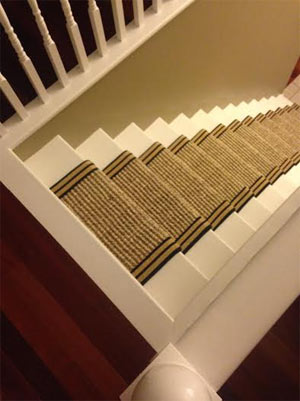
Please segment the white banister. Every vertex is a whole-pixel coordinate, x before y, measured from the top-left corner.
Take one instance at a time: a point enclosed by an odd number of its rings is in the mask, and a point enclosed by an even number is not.
[[[28,113],[16,94],[15,92],[5,77],[0,73],[0,88],[17,113],[23,121],[28,115]]]
[[[122,1],[123,0],[111,0],[112,7],[115,27],[117,38],[121,41],[123,40],[126,34],[126,30],[124,12]]]
[[[39,98],[34,99],[25,107],[29,114],[26,119],[21,121],[17,113],[8,119],[4,124],[9,132],[5,141],[11,147],[15,146],[37,130],[71,103],[98,81],[158,31],[190,5],[195,0],[174,0],[170,1],[165,1],[159,13],[155,14],[153,8],[149,7],[144,13],[144,21],[142,26],[137,29],[134,20],[125,29],[125,40],[121,41],[117,39],[116,35],[107,41],[107,51],[104,57],[99,57],[98,50],[88,57],[88,70],[84,73],[80,73],[80,66],[78,65],[68,72],[69,83],[62,91],[60,81],[55,82],[47,91],[51,100],[41,107]],[[86,8],[89,4],[86,0]],[[41,8],[41,3],[37,0]],[[101,6],[99,8],[101,12]]]
[[[96,43],[97,49],[100,55],[103,56],[107,50],[106,38],[105,37],[102,20],[100,11],[95,0],[88,0],[88,5],[89,3],[88,10],[90,19]]]
[[[69,0],[60,0],[61,5],[65,16],[67,29],[77,58],[77,60],[82,70],[82,71],[86,71],[89,67],[89,63],[87,55],[84,46],[81,35],[78,25],[73,16],[72,10],[70,5]]]
[[[144,20],[144,4],[143,0],[133,0],[133,4],[134,18],[135,23],[138,27],[142,25]]]
[[[35,90],[42,101],[42,102],[46,103],[48,96],[47,92],[33,64],[31,60],[25,52],[19,39],[15,33],[13,28],[5,11],[1,3],[0,6],[0,21],[14,49],[17,54],[19,61]]]
[[[61,58],[56,45],[49,33],[48,29],[37,2],[37,0],[28,0],[40,32],[43,38],[44,46],[48,55],[48,56],[57,76],[63,87],[67,85],[69,80]]]
[[[152,6],[154,10],[156,13],[160,11],[162,4],[162,0],[152,0]]]

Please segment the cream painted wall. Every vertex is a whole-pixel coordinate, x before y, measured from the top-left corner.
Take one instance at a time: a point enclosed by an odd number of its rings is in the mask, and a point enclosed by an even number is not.
[[[244,100],[277,94],[283,90],[300,53],[300,0],[198,0],[88,91],[16,149],[21,158],[26,158],[55,135],[60,134],[72,145],[76,146],[100,126],[113,136],[133,121],[144,128],[160,115],[168,121],[183,111],[189,116],[200,108],[208,110],[217,105],[223,106],[230,102],[237,103]]]

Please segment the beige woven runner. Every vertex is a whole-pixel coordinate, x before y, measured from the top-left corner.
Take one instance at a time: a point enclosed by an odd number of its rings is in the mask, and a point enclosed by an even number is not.
[[[200,239],[210,228],[209,224],[187,201],[182,198],[180,194],[154,174],[142,161],[137,159],[130,153],[125,151],[108,166],[102,171],[113,179],[114,183],[151,217],[154,221],[166,230],[171,236],[175,238],[184,253],[188,251],[194,243]]]
[[[297,132],[299,133],[300,127],[300,122],[298,116],[294,115],[291,111],[291,113],[287,113],[281,116],[283,118],[285,117],[287,120],[288,121],[292,124],[297,128]]]
[[[298,110],[294,110],[290,111],[290,113],[298,122],[299,124],[300,122],[300,109]]]
[[[292,104],[294,105],[284,107],[283,109],[278,108],[275,112],[277,114],[284,115],[286,114],[292,118],[298,129],[299,131],[300,125],[300,106],[297,104]]]
[[[176,191],[204,217],[211,225],[215,229],[233,210],[229,203],[224,195],[212,189],[208,183],[207,183],[196,174],[184,163],[159,143],[154,143],[139,159],[158,177]]]
[[[276,151],[281,154],[282,158],[286,157],[293,165],[298,163],[300,160],[300,152],[295,150],[283,139],[279,136],[275,134],[272,130],[264,126],[260,123],[254,119],[249,118],[247,124],[255,133],[269,144],[273,146]]]
[[[287,113],[283,114],[285,115],[280,115],[278,114],[273,116],[271,119],[279,125],[288,131],[292,134],[297,135],[299,135],[299,128],[297,122],[295,123],[294,119]]]
[[[193,142],[221,164],[224,169],[231,178],[234,178],[241,188],[246,186],[257,196],[268,184],[267,179],[256,169],[252,167],[242,159],[227,146],[216,138],[214,137],[220,129],[219,126],[208,135],[197,135],[193,138]]]
[[[299,137],[299,124],[298,120],[293,117],[290,112],[294,110],[294,107],[290,108],[289,106],[284,107],[286,108],[281,109],[279,108],[275,111],[270,111],[265,114],[267,115],[264,115],[258,116],[259,121],[263,123],[266,122],[267,124],[270,120],[282,129],[286,131],[291,135],[297,137]]]
[[[98,170],[94,164],[86,160],[70,172],[51,188],[51,189],[96,236],[120,261],[133,275],[140,283],[144,284],[175,254],[180,251],[179,247],[168,233],[158,225],[102,172]]]
[[[287,121],[291,123],[297,130],[297,131],[299,135],[300,125],[300,119],[299,110],[296,106],[295,104],[291,106],[286,106],[286,107],[282,109],[278,108],[273,114],[274,115],[278,115],[282,117],[282,121]]]
[[[272,120],[272,117],[278,113],[270,110],[266,115],[261,113],[254,118],[248,117],[242,122],[248,125],[251,125],[251,127],[255,127],[256,131],[265,138],[264,134],[267,130],[280,139],[293,149],[294,153],[292,159],[296,164],[299,159],[299,143],[300,145],[299,135],[296,135],[290,132],[285,128],[279,125],[279,124]],[[271,143],[277,143],[276,142]]]
[[[272,183],[276,181],[281,175],[289,170],[293,166],[293,162],[285,155],[279,152],[264,139],[259,136],[251,127],[238,121],[235,121],[229,125],[219,137],[223,141],[242,158],[248,156],[247,162],[253,166],[259,171]]]
[[[273,132],[283,139],[291,146],[296,150],[294,151],[300,151],[300,136],[292,132],[287,128],[283,125],[276,122],[269,118],[265,118],[262,120],[258,120],[263,126],[268,128]]]
[[[241,187],[240,182],[233,177],[230,177],[224,169],[204,151],[191,142],[184,136],[180,136],[169,148],[196,173],[199,175],[224,198],[225,197],[236,210],[240,210],[254,194],[245,186]]]

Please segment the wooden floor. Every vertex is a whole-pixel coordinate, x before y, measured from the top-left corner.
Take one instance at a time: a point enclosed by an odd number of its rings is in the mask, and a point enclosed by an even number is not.
[[[1,229],[2,233],[1,274],[1,355],[2,359],[1,380],[2,400],[114,400],[149,362],[155,353],[124,317],[79,267],[3,185],[1,191]],[[249,356],[219,392],[223,400],[299,400],[299,303],[298,299]]]
[[[291,400],[295,401],[300,399],[299,392],[299,333],[300,298],[298,298],[255,348],[222,388],[218,394],[225,400],[271,400],[286,401]]]

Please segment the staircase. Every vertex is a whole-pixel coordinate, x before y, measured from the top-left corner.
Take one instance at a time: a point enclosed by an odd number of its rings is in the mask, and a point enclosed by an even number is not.
[[[75,150],[59,135],[23,163],[21,168],[31,180],[26,189],[31,188],[35,196],[28,194],[31,203],[47,228],[112,300],[157,351],[170,342],[176,342],[247,265],[297,211],[300,205],[299,134],[299,108],[281,95],[268,99],[256,100],[236,106],[228,105],[225,109],[215,108],[208,114],[200,110],[191,119],[182,114],[168,124],[160,118],[143,131],[133,123],[113,139],[100,128]]]
[[[282,95],[212,109],[209,113],[199,110],[191,116],[181,114],[173,118],[178,111],[191,109],[177,100],[187,94],[187,105],[206,103],[198,97],[200,87],[203,98],[212,96],[213,104],[221,104],[220,99],[231,99],[236,89],[244,90],[241,82],[221,84],[215,78],[214,73],[207,79],[203,62],[206,47],[209,68],[219,64],[213,57],[214,40],[209,48],[206,42],[199,47],[201,31],[189,36],[190,45],[187,54],[181,26],[176,23],[164,32],[163,53],[156,44],[158,80],[150,73],[149,82],[166,88],[156,93],[151,116],[160,114],[167,118],[167,104],[172,110],[172,121],[159,118],[141,128],[134,122],[118,133],[100,128],[90,135],[94,128],[105,123],[103,117],[94,119],[93,129],[88,129],[90,113],[79,108],[84,104],[98,112],[99,91],[95,102],[87,94],[82,104],[78,99],[119,63],[192,3],[192,7],[181,18],[186,27],[196,16],[193,27],[214,23],[221,29],[216,32],[216,49],[227,48],[231,42],[233,53],[237,47],[234,31],[223,44],[219,37],[230,31],[231,8],[190,0],[118,0],[81,2],[62,0],[45,3],[29,0],[19,7],[6,0],[0,6],[0,20],[6,57],[0,76],[0,90],[4,106],[0,122],[1,179],[5,185],[46,229],[115,305],[157,352],[162,352],[157,360],[193,365],[194,372],[203,375],[206,388],[213,401],[219,399],[215,393],[256,343],[299,293],[298,256],[300,186],[300,114],[296,84]],[[244,29],[243,17],[257,36],[252,43],[256,55],[269,55],[279,23],[285,23],[292,7],[283,18],[278,8],[269,5],[266,16],[272,14],[273,28],[266,32],[261,4],[259,10],[250,6],[239,14],[240,34]],[[81,139],[75,142],[74,125],[70,133],[57,115],[70,105],[66,120],[83,121]],[[161,56],[169,47],[168,37],[182,42],[176,54],[171,52],[165,72],[161,71]],[[181,60],[182,90],[174,84],[181,77],[166,79],[175,60]],[[27,156],[17,150],[32,135],[40,137]],[[198,76],[204,81],[213,82],[207,95],[198,81],[188,82],[185,75]],[[118,120],[119,107],[115,99],[107,114],[111,121]],[[127,122],[139,118],[142,112],[133,105],[133,116],[126,111]],[[199,51],[192,68],[185,71],[185,61]],[[240,65],[238,56],[227,70],[236,73]],[[123,399],[131,399],[136,383],[123,394]],[[279,83],[285,77],[278,73],[278,86],[271,84],[272,93],[278,93]],[[250,73],[249,85],[255,81],[263,93],[268,93]],[[50,136],[37,131],[46,124],[50,127]],[[269,42],[258,42],[260,28]],[[249,9],[260,15],[260,22],[252,17]],[[51,118],[60,123],[51,131]],[[283,73],[293,56],[285,58]],[[143,88],[147,108],[149,92]],[[267,86],[261,70],[258,76]],[[74,118],[76,105],[81,114]],[[165,91],[169,95],[160,99],[160,93]],[[133,97],[138,105],[138,90]],[[253,98],[260,92],[248,92]],[[137,67],[136,76],[143,70]],[[225,94],[228,85],[230,94]]]

